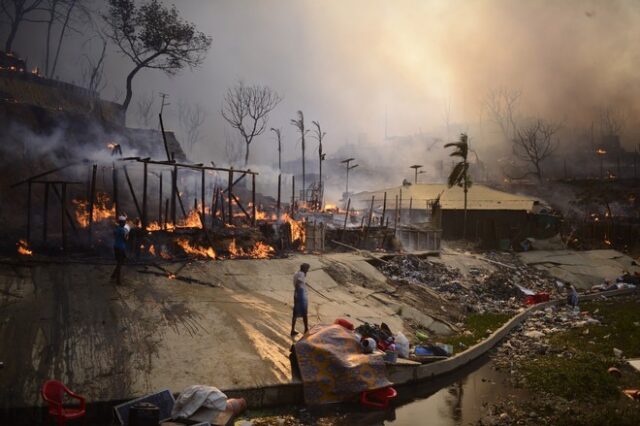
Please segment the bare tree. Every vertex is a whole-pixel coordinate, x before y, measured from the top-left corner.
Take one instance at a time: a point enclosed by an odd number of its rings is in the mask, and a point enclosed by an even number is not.
[[[529,124],[516,129],[516,134],[513,140],[513,153],[516,158],[526,164],[529,168],[523,176],[535,175],[541,183],[543,179],[542,163],[554,153],[558,146],[558,144],[553,137],[556,132],[560,129],[560,125],[537,118]]]
[[[229,134],[226,126],[224,130],[225,142],[225,151],[227,162],[230,166],[235,166],[239,162],[242,157],[242,146],[239,142],[241,141],[240,136],[234,133],[233,136]]]
[[[302,153],[302,179],[303,181],[302,183],[303,193],[306,189],[306,180],[305,157],[305,137],[309,130],[305,130],[304,117],[303,113],[300,109],[297,113],[298,117],[297,119],[291,119],[291,124],[296,127],[299,131],[301,135]]]
[[[46,23],[47,21],[42,19],[41,12],[47,12],[43,4],[43,0],[0,0],[0,15],[4,16],[8,21],[9,25],[9,30],[5,44],[5,52],[11,52],[13,44],[19,28],[23,22],[40,23]]]
[[[93,24],[90,10],[88,4],[90,0],[46,0],[46,5],[48,17],[47,22],[47,30],[45,50],[45,76],[52,78],[55,74],[63,43],[67,31],[71,30],[78,34],[83,35],[82,31],[73,25],[82,24],[89,22]],[[55,53],[53,59],[53,63],[50,69],[50,56],[52,32],[54,22],[59,22],[60,27],[58,37],[55,43]]]
[[[149,128],[153,114],[152,108],[154,101],[155,94],[153,92],[150,94],[145,94],[140,96],[136,104],[137,114],[141,124],[146,128]]]
[[[282,146],[281,143],[281,130],[278,128],[273,128],[269,129],[272,131],[276,134],[278,145],[278,165],[280,173],[282,172],[281,157]]]
[[[269,87],[259,85],[247,86],[241,81],[233,87],[228,89],[224,99],[224,103],[221,112],[224,119],[234,128],[238,130],[244,141],[245,145],[245,166],[249,163],[250,145],[255,137],[260,135],[266,130],[269,114],[280,102],[282,99],[278,94]]]
[[[128,108],[132,98],[132,82],[137,73],[144,68],[161,70],[170,75],[174,75],[186,66],[193,68],[201,65],[211,44],[211,38],[203,33],[196,30],[194,24],[184,21],[179,15],[175,6],[166,7],[157,0],[150,0],[138,7],[133,0],[109,0],[109,9],[108,14],[103,16],[109,30],[108,36],[118,47],[121,53],[134,63],[134,67],[126,77],[126,96],[123,103],[125,113]]]
[[[106,55],[107,41],[100,33],[100,37],[102,45],[100,55],[97,60],[92,59],[88,54],[82,54],[86,62],[83,66],[82,71],[82,81],[86,88],[95,95],[98,96],[101,90],[105,88],[107,83],[104,77],[104,62]]]
[[[512,141],[516,135],[517,110],[521,92],[504,88],[492,89],[486,96],[483,103],[489,114],[492,121],[498,125],[506,141]]]
[[[600,131],[602,136],[610,136],[615,135],[619,136],[624,128],[626,120],[626,116],[623,112],[619,111],[609,108],[605,108],[600,111],[599,116],[599,123]]]
[[[200,140],[201,136],[201,128],[205,121],[207,116],[207,114],[203,107],[199,104],[195,104],[191,106],[185,104],[184,102],[180,101],[178,105],[178,115],[180,124],[185,135],[186,136],[185,141],[190,154],[193,154],[193,150]]]

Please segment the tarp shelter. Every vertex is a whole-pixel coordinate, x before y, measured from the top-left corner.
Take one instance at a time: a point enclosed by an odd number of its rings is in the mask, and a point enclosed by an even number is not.
[[[316,325],[302,338],[295,345],[295,351],[298,365],[303,383],[305,402],[311,405],[317,405],[345,401],[359,395],[363,391],[381,388],[392,385],[386,377],[386,370],[382,354],[363,355],[361,346],[354,333],[339,325]]]

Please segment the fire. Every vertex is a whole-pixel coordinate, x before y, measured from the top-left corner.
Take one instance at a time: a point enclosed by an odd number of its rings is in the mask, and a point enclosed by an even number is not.
[[[93,212],[93,222],[97,222],[109,219],[115,216],[115,208],[112,204],[108,195],[99,191],[96,195],[96,199],[94,203]],[[89,226],[89,201],[83,200],[75,199],[71,201],[76,205],[75,214],[76,220],[80,227],[85,228]]]
[[[214,259],[216,258],[216,254],[214,250],[210,247],[206,248],[198,246],[192,245],[185,239],[177,239],[176,241],[179,246],[183,249],[185,253],[195,255],[201,257],[207,258]]]
[[[249,256],[253,258],[264,259],[269,258],[273,256],[275,252],[274,248],[268,245],[261,242],[257,242],[254,246],[249,253]]]
[[[109,143],[108,142],[107,147],[112,150],[116,147],[116,144],[114,143]]]
[[[250,258],[265,259],[270,258],[275,254],[275,249],[272,247],[259,241],[249,250],[245,252],[243,249],[238,247],[235,239],[233,239],[229,245],[228,250],[231,258],[246,257]]]
[[[146,228],[147,231],[158,231],[162,229],[162,226],[156,221],[149,223]]]
[[[338,207],[335,204],[327,203],[324,208],[325,211],[330,211],[337,210]]]
[[[18,243],[16,243],[18,253],[22,255],[31,256],[33,255],[33,251],[29,249],[26,240],[22,239],[20,239]]]
[[[601,148],[599,148],[596,150],[596,154],[600,155],[604,155],[608,152],[607,151]]]
[[[149,248],[149,253],[154,256],[156,256],[155,246],[153,245],[152,244]]]
[[[256,220],[259,221],[266,221],[270,220],[273,221],[277,220],[277,217],[275,213],[273,213],[270,215],[266,212],[258,210],[256,210]]]
[[[291,236],[292,242],[299,241],[304,244],[305,237],[304,233],[305,233],[303,224],[299,221],[297,221],[289,216],[287,213],[284,213],[281,218],[282,221],[290,224],[291,228]]]

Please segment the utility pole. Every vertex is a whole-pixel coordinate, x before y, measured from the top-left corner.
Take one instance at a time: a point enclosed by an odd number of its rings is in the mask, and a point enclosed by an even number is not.
[[[350,165],[351,162],[355,160],[355,158],[349,158],[342,161],[340,162],[346,165],[346,184],[345,197],[349,199],[349,171],[355,168],[358,167],[358,164]]]
[[[413,165],[409,167],[412,168],[413,168],[415,172],[414,180],[414,184],[417,184],[418,182],[418,174],[423,172],[421,171],[419,172],[418,170],[424,166],[422,165]]]

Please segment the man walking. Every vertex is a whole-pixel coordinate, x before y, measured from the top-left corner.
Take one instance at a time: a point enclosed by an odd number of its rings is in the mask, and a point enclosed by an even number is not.
[[[115,279],[117,285],[121,285],[121,268],[126,259],[126,242],[128,234],[128,230],[126,224],[126,217],[121,215],[118,219],[118,225],[114,231],[114,253],[116,261],[116,266],[111,276],[111,280]]]
[[[291,334],[292,337],[296,336],[298,333],[295,329],[296,320],[298,317],[302,317],[304,325],[304,333],[308,333],[308,320],[307,316],[308,306],[308,302],[306,286],[306,275],[310,268],[310,264],[304,263],[300,265],[300,270],[294,274],[293,280],[294,284],[294,301],[292,321]]]

